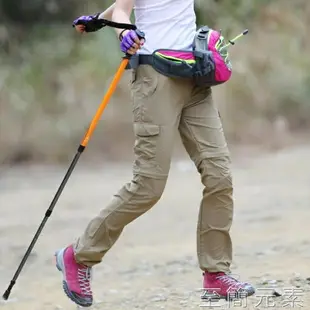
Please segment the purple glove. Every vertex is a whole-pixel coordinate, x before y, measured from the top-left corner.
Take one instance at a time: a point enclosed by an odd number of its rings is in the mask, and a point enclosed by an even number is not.
[[[139,39],[138,35],[137,35],[136,31],[132,30],[130,30],[124,37],[123,35],[120,45],[122,52],[127,53],[128,50],[136,43],[135,40],[135,39]]]
[[[105,26],[98,18],[100,14],[101,13],[97,13],[97,14],[86,16],[81,16],[75,20],[73,22],[73,27],[74,27],[78,25],[83,25],[85,28],[85,32],[94,32],[104,27]]]

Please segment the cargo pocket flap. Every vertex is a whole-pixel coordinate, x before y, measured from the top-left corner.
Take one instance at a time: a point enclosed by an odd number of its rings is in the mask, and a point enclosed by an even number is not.
[[[134,131],[137,136],[146,137],[151,136],[155,136],[159,134],[160,130],[160,129],[158,125],[141,123],[135,123],[134,126]]]

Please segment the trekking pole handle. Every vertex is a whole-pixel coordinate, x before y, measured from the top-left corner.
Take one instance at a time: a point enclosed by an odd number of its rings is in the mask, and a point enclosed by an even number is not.
[[[140,40],[144,39],[145,41],[145,33],[138,29],[133,30],[135,31],[139,39]],[[129,60],[133,55],[126,53],[125,58]]]
[[[140,40],[145,39],[145,33],[138,29],[135,30],[135,31],[139,39]]]
[[[128,30],[134,30],[136,33],[139,39],[140,40],[144,39],[145,41],[145,33],[138,29],[136,25],[134,24],[120,23],[112,21],[105,19],[99,19],[100,23],[105,26],[109,26],[109,27],[121,29]],[[131,55],[127,54],[126,53],[126,58],[130,58]]]

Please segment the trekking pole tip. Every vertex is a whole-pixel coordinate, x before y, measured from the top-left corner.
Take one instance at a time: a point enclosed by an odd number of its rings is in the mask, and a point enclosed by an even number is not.
[[[8,300],[10,293],[11,292],[7,289],[3,295],[4,296],[2,296],[4,300]]]
[[[9,285],[7,289],[3,295],[4,296],[2,296],[4,300],[8,300],[9,297],[12,289],[15,283],[16,282],[12,280]]]
[[[243,35],[244,35],[248,34],[249,30],[247,29],[243,31]]]

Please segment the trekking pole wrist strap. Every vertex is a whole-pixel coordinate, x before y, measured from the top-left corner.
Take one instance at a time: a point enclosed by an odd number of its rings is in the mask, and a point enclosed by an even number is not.
[[[120,32],[119,37],[119,41],[122,41],[123,39],[123,33],[127,30],[129,29],[124,29]]]
[[[127,30],[136,30],[137,28],[137,26],[133,24],[121,23],[119,23],[104,19],[99,19],[100,22],[105,26],[109,26],[113,28],[115,28]]]
[[[137,35],[138,35],[139,39],[145,39],[145,35],[142,31],[138,30],[136,25],[132,24],[123,23],[119,23],[104,19],[98,19],[102,24],[104,26],[109,26],[113,28],[123,29],[120,34],[119,37],[120,40],[122,40],[122,34],[127,30],[132,30],[136,31]]]

